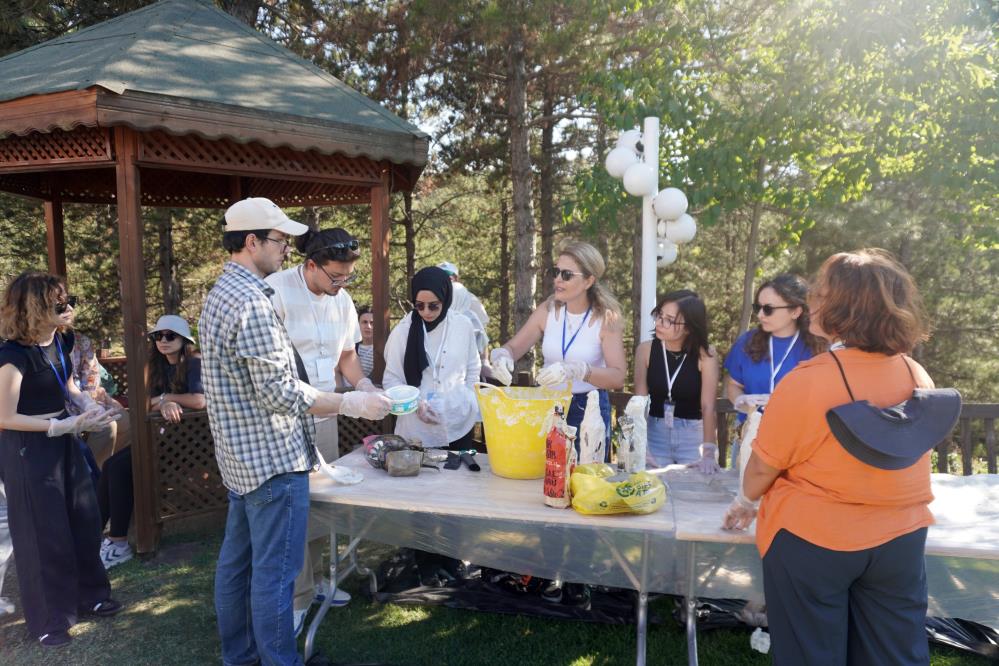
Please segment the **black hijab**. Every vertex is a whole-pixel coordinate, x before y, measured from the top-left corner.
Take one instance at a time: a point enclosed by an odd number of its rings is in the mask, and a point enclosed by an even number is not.
[[[438,267],[427,267],[417,272],[412,279],[411,288],[411,300],[415,305],[417,294],[421,291],[431,291],[441,302],[440,315],[432,322],[426,323],[414,307],[411,313],[411,323],[408,335],[403,365],[404,373],[408,384],[415,387],[420,387],[423,372],[430,364],[425,347],[425,333],[433,330],[444,321],[452,300],[453,291],[450,276]]]

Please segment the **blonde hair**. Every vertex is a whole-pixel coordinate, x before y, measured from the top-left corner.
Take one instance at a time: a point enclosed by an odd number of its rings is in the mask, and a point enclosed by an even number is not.
[[[0,308],[0,338],[12,340],[27,344],[37,344],[46,337],[51,329],[51,322],[55,306],[60,297],[66,294],[65,286],[60,277],[37,271],[27,271],[14,278],[5,290]]]
[[[587,291],[587,296],[595,318],[601,318],[608,323],[617,323],[621,318],[622,309],[620,304],[608,288],[599,281],[606,271],[606,263],[599,251],[589,243],[573,240],[564,240],[558,246],[558,256],[567,256],[574,260],[586,278],[591,276],[595,278],[593,285]],[[549,308],[554,307],[557,313],[562,304],[552,296],[549,300]]]

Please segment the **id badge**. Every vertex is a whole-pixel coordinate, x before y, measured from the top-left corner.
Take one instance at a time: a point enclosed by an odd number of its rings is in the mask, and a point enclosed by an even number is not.
[[[326,381],[332,381],[334,376],[334,367],[333,359],[329,357],[320,357],[316,359],[317,375],[317,380],[321,382]]]
[[[664,423],[666,428],[672,429],[674,426],[674,404],[667,401],[664,405]]]

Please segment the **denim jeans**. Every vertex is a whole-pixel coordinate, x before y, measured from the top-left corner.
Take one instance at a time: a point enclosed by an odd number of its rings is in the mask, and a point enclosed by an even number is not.
[[[673,418],[673,428],[666,427],[666,422],[664,418],[649,416],[647,428],[647,465],[655,468],[673,464],[686,464],[697,461],[700,457],[699,447],[703,440],[703,420]]]
[[[244,495],[229,492],[229,506],[224,540],[220,551],[215,580],[215,603],[221,640],[223,661],[226,666],[242,666],[259,662],[266,666],[303,664],[297,651],[293,625],[292,602],[294,581],[303,564],[309,504],[309,479],[306,471],[275,475],[256,489]]]

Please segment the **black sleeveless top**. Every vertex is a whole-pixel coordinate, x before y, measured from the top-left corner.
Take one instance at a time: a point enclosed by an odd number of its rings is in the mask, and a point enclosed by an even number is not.
[[[698,367],[699,356],[686,355],[686,361],[684,353],[675,353],[667,351],[666,355],[670,376],[680,368],[672,388],[672,401],[674,405],[674,418],[702,420],[701,403],[701,373]],[[666,372],[663,361],[663,344],[658,338],[654,338],[651,342],[647,381],[651,401],[650,406],[650,416],[664,418],[664,405],[669,394]]]
[[[72,375],[73,369],[70,355],[76,338],[72,332],[63,333],[56,333],[59,343],[54,340],[49,346],[23,345],[15,341],[7,341],[0,345],[0,366],[11,364],[18,369],[22,376],[17,412],[24,415],[35,415],[59,412],[64,409],[65,399],[61,381],[53,370],[53,366],[63,377]],[[62,349],[61,358],[59,352],[59,344]]]

